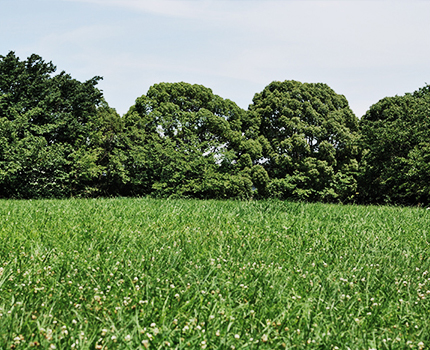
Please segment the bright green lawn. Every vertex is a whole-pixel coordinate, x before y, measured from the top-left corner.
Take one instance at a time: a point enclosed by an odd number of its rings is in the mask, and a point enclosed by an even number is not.
[[[65,349],[168,349],[276,349],[280,348],[319,349],[383,349],[430,348],[430,209],[348,206],[278,202],[257,202],[132,199],[98,199],[87,200],[0,201],[0,349],[50,348]]]

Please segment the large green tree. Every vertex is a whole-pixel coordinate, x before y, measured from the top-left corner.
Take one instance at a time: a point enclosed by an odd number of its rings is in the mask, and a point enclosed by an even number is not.
[[[408,93],[402,96],[387,97],[372,105],[360,121],[360,125],[362,134],[361,143],[364,150],[361,164],[360,185],[361,199],[366,202],[409,204],[430,204],[430,86],[428,85],[412,93]]]
[[[162,83],[152,86],[146,95],[139,97],[124,118],[126,136],[128,144],[128,159],[127,170],[131,180],[130,193],[139,194],[150,194],[156,196],[186,196],[204,198],[249,197],[251,188],[251,180],[250,169],[241,163],[239,149],[243,139],[241,131],[241,118],[246,113],[230,100],[226,100],[214,94],[210,89],[200,85],[181,83]]]
[[[0,196],[25,198],[38,197],[59,197],[73,195],[91,195],[99,191],[98,181],[106,170],[102,160],[104,153],[101,133],[106,130],[106,113],[97,109],[102,100],[102,92],[95,87],[101,77],[95,77],[83,83],[76,80],[64,72],[55,75],[56,67],[50,62],[46,62],[39,56],[34,54],[22,61],[11,51],[7,56],[0,56]]]
[[[272,196],[305,200],[350,200],[356,192],[356,179],[358,150],[356,143],[358,128],[358,120],[351,110],[345,97],[336,93],[325,84],[319,83],[315,84],[293,81],[275,82],[270,83],[261,93],[256,94],[250,107],[244,130],[250,139],[257,140],[263,149],[262,157],[256,161],[264,167],[270,178],[267,193]]]

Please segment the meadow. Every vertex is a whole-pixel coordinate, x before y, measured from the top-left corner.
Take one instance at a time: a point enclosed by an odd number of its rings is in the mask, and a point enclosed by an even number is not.
[[[0,349],[363,349],[428,349],[430,345],[430,210],[415,208],[313,204],[273,201],[211,201],[114,198],[109,199],[30,200],[26,201],[0,200]]]

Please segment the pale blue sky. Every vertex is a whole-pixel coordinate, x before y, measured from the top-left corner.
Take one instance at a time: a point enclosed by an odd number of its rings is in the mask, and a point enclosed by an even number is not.
[[[430,1],[421,0],[385,1],[262,0],[1,0],[0,13],[0,55],[5,55],[12,49],[22,60],[35,52],[82,82],[98,74],[105,79],[99,84],[109,104],[122,114],[154,83],[183,81],[205,85],[222,97],[231,99],[246,110],[254,95],[274,80],[292,80],[326,83],[338,93],[345,95],[357,116],[361,117],[369,107],[383,97],[411,92],[430,82]]]

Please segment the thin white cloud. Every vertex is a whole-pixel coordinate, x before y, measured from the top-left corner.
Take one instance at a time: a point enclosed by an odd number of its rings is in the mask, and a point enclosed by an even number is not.
[[[95,24],[93,25],[86,25],[75,28],[69,30],[65,30],[49,34],[40,39],[40,44],[53,47],[58,47],[58,45],[67,46],[71,44],[76,45],[81,45],[85,48],[90,45],[93,45],[101,41],[106,40],[112,40],[116,35],[116,30],[114,26],[108,25]]]
[[[244,6],[234,1],[224,1],[202,0],[197,1],[191,0],[66,0],[66,1],[90,3],[105,6],[112,6],[131,9],[137,11],[171,17],[189,19],[209,19],[227,20],[229,17],[229,9],[233,10]],[[252,7],[254,2],[251,0],[248,5]]]
[[[231,32],[231,38],[226,40],[226,46],[235,45],[240,48],[243,38],[255,38],[254,45],[278,54],[273,60],[283,56],[300,57],[300,61],[323,66],[343,66],[392,65],[408,62],[414,64],[427,60],[430,46],[430,37],[426,38],[418,34],[430,29],[427,13],[430,9],[430,2],[348,1],[267,1],[173,0],[73,0],[133,9],[133,10],[164,16],[196,21],[196,28],[218,28],[227,27]],[[236,36],[237,42],[232,42]]]
[[[69,20],[68,24],[32,42],[31,51],[46,54],[60,68],[81,76],[103,75],[105,79],[101,84],[109,101],[122,112],[140,95],[146,92],[150,85],[163,81],[183,81],[201,83],[212,88],[222,96],[234,100],[244,107],[251,102],[252,96],[273,80],[293,79],[302,81],[327,83],[339,93],[345,94],[359,117],[373,103],[382,97],[415,89],[429,81],[430,27],[429,17],[430,1],[284,1],[182,0],[62,0],[77,13],[93,12],[86,22]]]

